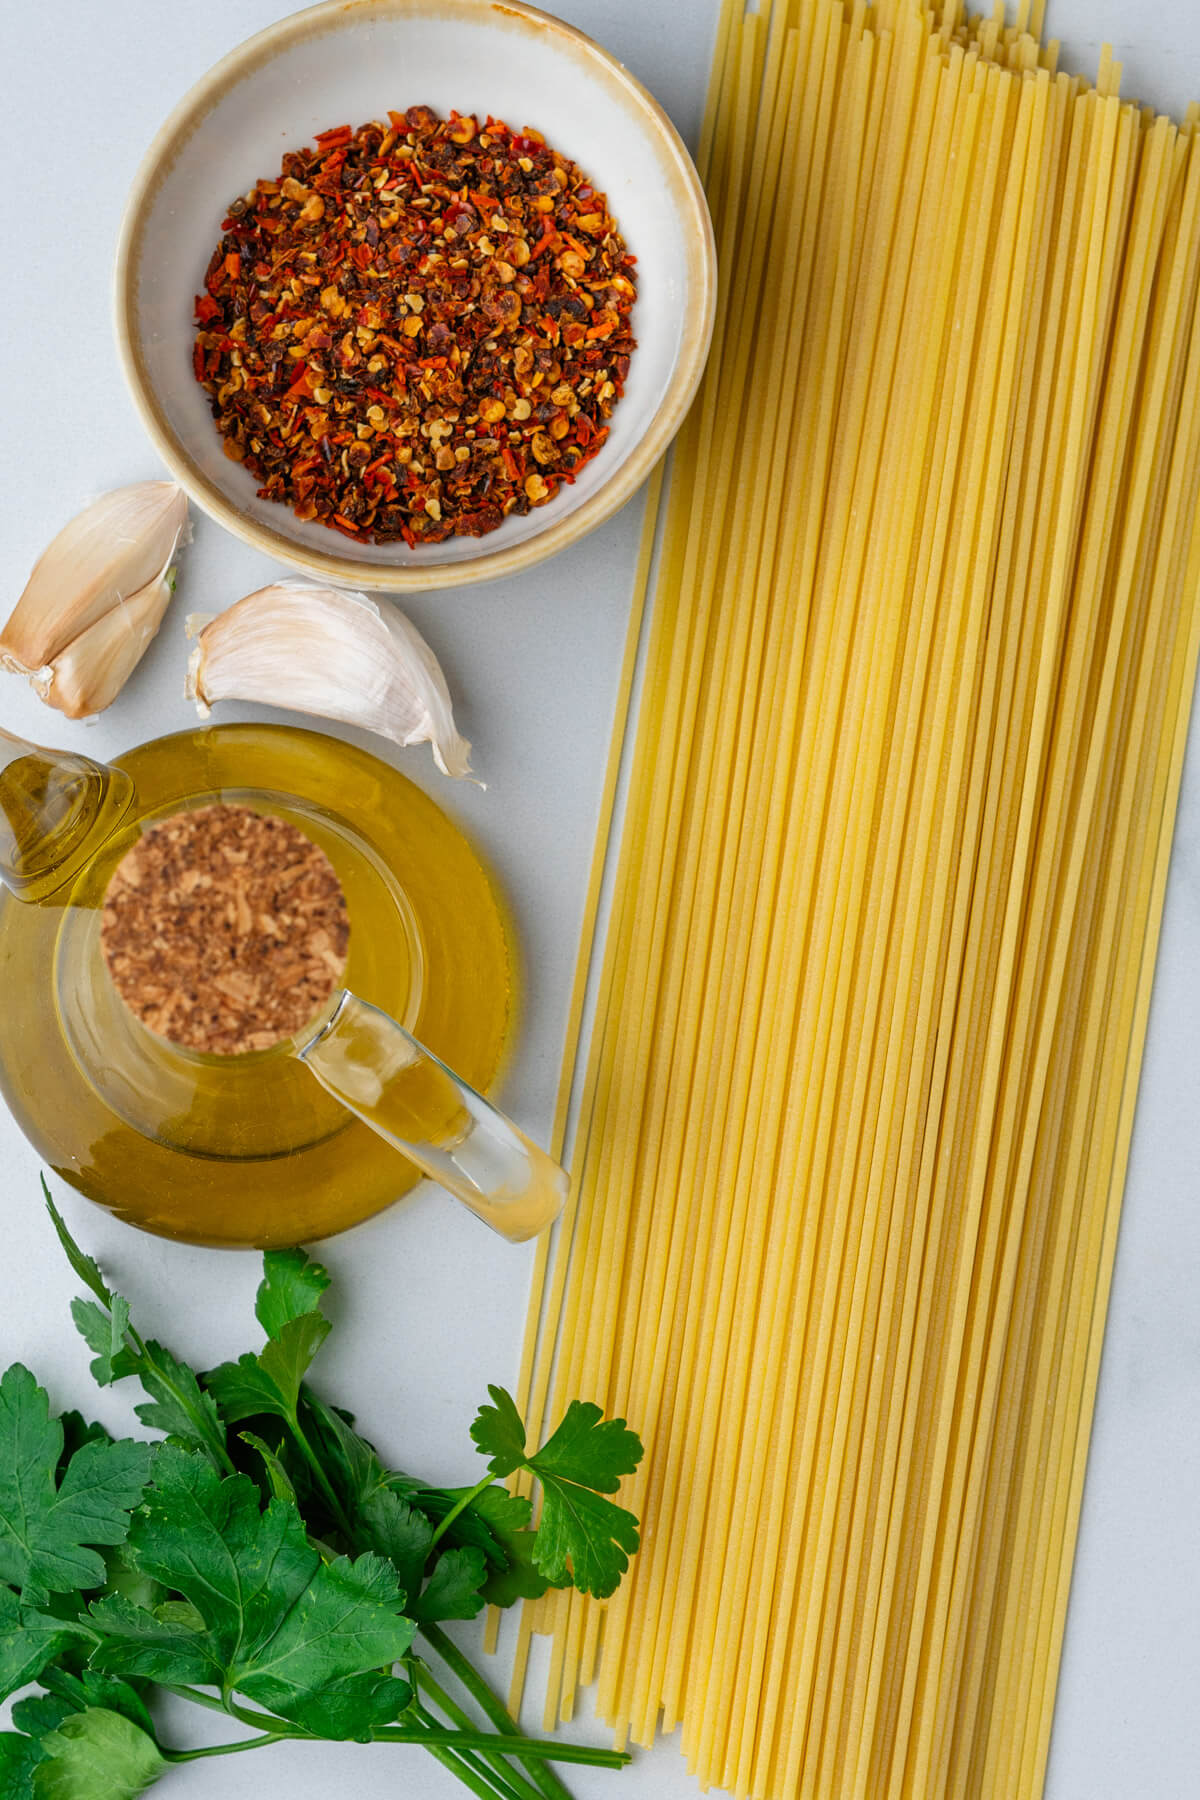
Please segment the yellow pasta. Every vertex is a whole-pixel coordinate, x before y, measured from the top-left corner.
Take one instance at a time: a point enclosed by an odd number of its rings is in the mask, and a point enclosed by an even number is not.
[[[554,1246],[540,1258],[519,1387],[534,1424],[574,1392],[631,1418],[648,1450],[628,1498],[644,1518],[643,1545],[623,1586],[604,1606],[565,1590],[527,1607],[518,1642],[517,1694],[532,1631],[553,1633],[546,1717],[566,1716],[588,1684],[621,1743],[682,1724],[684,1754],[703,1781],[758,1800],[1032,1800],[1041,1791],[1079,1497],[1182,750],[1200,643],[1200,114],[1179,128],[1119,98],[1120,68],[1105,50],[1094,87],[1058,71],[1038,0],[971,19],[956,0],[768,0],[750,15],[725,4],[701,144],[724,277],[711,368],[668,468],[656,567],[648,527],[640,582],[650,619],[591,1037],[578,1069],[573,1194]],[[571,1024],[578,1036],[602,864],[596,860]],[[565,1129],[575,1056],[569,1046],[557,1131]],[[620,718],[604,811],[615,794]]]

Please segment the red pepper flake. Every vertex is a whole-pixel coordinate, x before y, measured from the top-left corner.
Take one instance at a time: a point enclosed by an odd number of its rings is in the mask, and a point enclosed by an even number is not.
[[[530,254],[530,260],[534,260],[543,254],[557,238],[558,234],[551,218],[547,215],[543,219],[541,236],[536,246]]]
[[[279,174],[233,202],[196,305],[195,375],[208,392],[227,454],[256,476],[260,493],[359,541],[439,542],[453,535],[478,536],[550,499],[599,453],[628,372],[635,287],[632,265],[602,196],[582,172],[528,127],[515,136],[502,121],[455,114],[447,121],[416,105],[353,131],[347,124],[319,134],[313,147],[285,154]]]

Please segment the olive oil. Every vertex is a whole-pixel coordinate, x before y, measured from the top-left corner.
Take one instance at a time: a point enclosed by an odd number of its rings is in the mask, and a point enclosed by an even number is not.
[[[133,785],[123,773],[69,753],[47,753],[6,735],[0,749],[11,743],[16,752],[0,769],[0,874],[11,889],[27,901],[35,901],[65,888],[88,860],[94,847],[103,843],[132,803]]]
[[[116,760],[105,790],[53,799],[55,769],[0,769],[1,853],[28,877],[23,894],[0,897],[0,1086],[26,1134],[61,1177],[132,1224],[173,1237],[209,1244],[264,1245],[308,1241],[352,1225],[388,1205],[417,1179],[411,1165],[315,1084],[288,1044],[245,1056],[222,1057],[181,1050],[148,1032],[117,997],[99,948],[100,911],[111,874],[138,834],[172,812],[225,800],[287,817],[326,851],[345,890],[351,925],[346,981],[356,994],[394,1016],[473,1087],[485,1092],[499,1072],[514,1007],[511,950],[504,910],[491,877],[458,829],[422,791],[375,757],[322,734],[287,727],[235,725],[206,728],[155,741]],[[60,829],[56,852],[28,841],[29,796]],[[72,858],[79,873],[56,881]]]

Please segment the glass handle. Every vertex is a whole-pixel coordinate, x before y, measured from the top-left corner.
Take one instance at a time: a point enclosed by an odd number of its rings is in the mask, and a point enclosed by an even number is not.
[[[568,1178],[561,1166],[389,1016],[348,991],[343,993],[330,1019],[297,1054],[324,1088],[358,1117],[510,1242],[522,1242],[537,1235],[557,1219],[567,1195]]]

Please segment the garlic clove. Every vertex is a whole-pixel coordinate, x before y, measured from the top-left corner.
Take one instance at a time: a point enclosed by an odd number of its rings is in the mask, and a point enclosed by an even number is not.
[[[205,718],[214,702],[233,699],[264,703],[360,726],[405,746],[429,740],[438,768],[459,779],[470,774],[470,744],[456,731],[448,688],[438,661],[413,624],[393,606],[382,607],[363,593],[284,581],[253,593],[213,619],[190,616],[187,630],[198,639],[189,662],[186,691]]]
[[[44,701],[71,719],[88,718],[104,710],[117,697],[157,632],[175,589],[175,572],[173,568],[161,574],[99,618],[69,644],[51,663],[32,677],[33,684]]]
[[[102,497],[70,521],[41,555],[0,637],[0,668],[37,676],[80,636],[121,603],[161,578],[188,531],[187,499],[181,487],[171,482],[147,482],[119,489]]]

